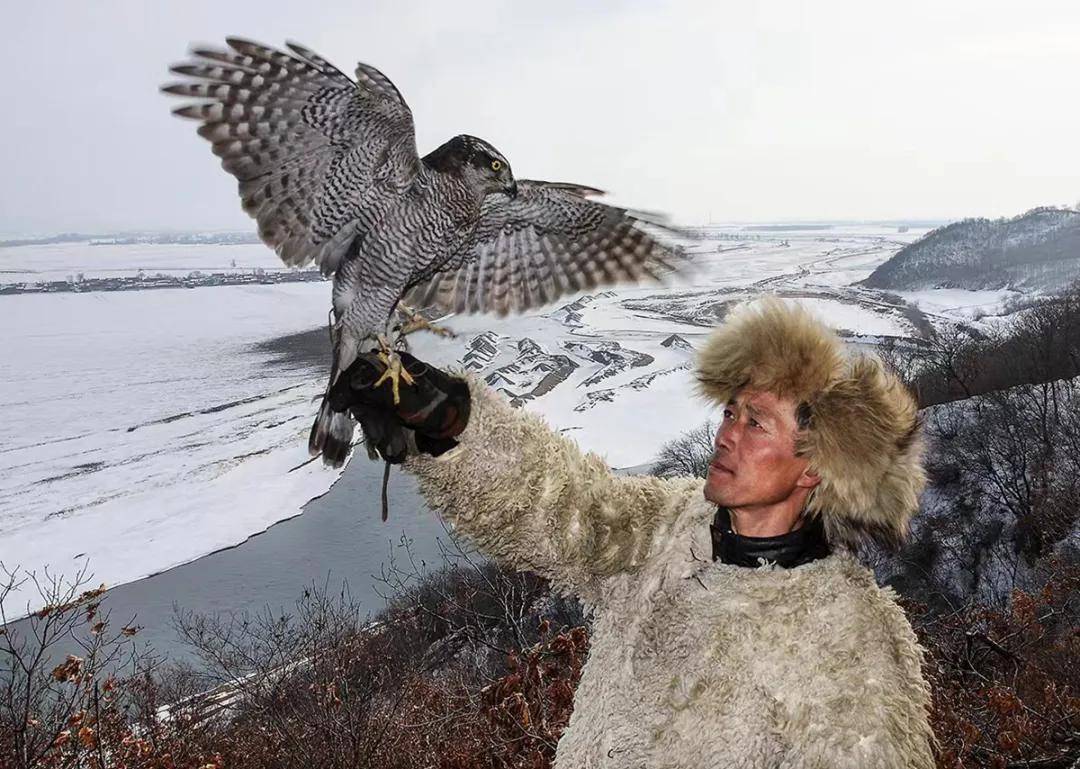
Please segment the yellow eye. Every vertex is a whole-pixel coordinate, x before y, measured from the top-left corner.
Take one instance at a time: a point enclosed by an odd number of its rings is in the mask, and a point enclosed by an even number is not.
[[[491,167],[493,171],[499,171],[502,167],[501,161],[497,160],[493,160],[491,163]]]

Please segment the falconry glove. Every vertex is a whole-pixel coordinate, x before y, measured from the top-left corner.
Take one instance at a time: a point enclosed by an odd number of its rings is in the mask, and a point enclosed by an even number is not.
[[[404,462],[413,444],[417,450],[437,457],[457,445],[456,437],[465,429],[470,415],[471,397],[467,383],[419,360],[407,352],[399,353],[403,368],[412,382],[402,378],[399,389],[399,402],[395,405],[392,389],[388,383],[379,384],[388,367],[376,352],[362,354],[341,376],[329,393],[330,408],[338,412],[350,411],[362,425],[371,446],[388,462],[395,464]]]

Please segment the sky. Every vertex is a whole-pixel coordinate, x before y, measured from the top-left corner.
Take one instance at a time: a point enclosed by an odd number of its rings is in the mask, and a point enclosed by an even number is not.
[[[870,0],[546,3],[271,0],[153,2],[51,0],[40,3],[5,3],[0,66],[6,77],[0,135],[0,235],[127,229],[254,230],[240,209],[235,185],[189,122],[171,116],[176,100],[157,91],[192,43],[219,44],[230,34],[277,45],[295,39],[350,73],[358,60],[375,65],[394,81],[412,108],[421,155],[461,132],[486,138],[508,158],[517,177],[580,182],[608,190],[619,204],[668,213],[678,222],[992,217],[1018,214],[1036,205],[1076,205],[1080,194],[1080,2],[913,1],[887,3]]]

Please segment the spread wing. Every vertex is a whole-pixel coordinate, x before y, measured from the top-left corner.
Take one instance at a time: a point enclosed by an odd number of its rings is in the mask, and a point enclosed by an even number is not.
[[[420,170],[411,112],[392,82],[376,69],[359,63],[356,82],[313,52],[290,42],[288,54],[247,40],[227,38],[228,50],[193,50],[191,60],[170,69],[190,80],[162,87],[166,93],[206,100],[176,109],[174,114],[202,121],[197,133],[210,141],[225,170],[238,180],[243,209],[257,221],[260,238],[288,265],[301,266],[314,261],[326,275],[336,270],[356,237],[362,237]]]
[[[423,275],[404,300],[419,307],[434,306],[445,312],[520,312],[549,303],[560,296],[606,284],[647,279],[659,280],[663,275],[686,264],[680,249],[661,241],[657,228],[646,229],[648,222],[624,210],[588,199],[601,191],[580,185],[519,180],[517,197],[496,193],[486,198],[477,224],[468,243],[432,275]]]

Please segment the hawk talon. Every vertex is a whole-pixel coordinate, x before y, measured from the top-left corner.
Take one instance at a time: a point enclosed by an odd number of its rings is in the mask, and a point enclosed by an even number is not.
[[[448,328],[437,325],[421,315],[415,310],[401,302],[399,306],[399,311],[406,319],[399,328],[399,339],[418,330],[427,330],[447,338],[456,338],[456,333]]]
[[[401,337],[419,330],[427,330],[444,337],[449,338],[456,338],[456,332],[448,328],[436,325],[428,320],[421,318],[415,318],[402,326],[400,333]]]
[[[391,383],[394,405],[398,405],[400,401],[400,381],[404,381],[410,385],[415,384],[415,380],[409,372],[402,366],[400,357],[391,350],[378,352],[378,357],[387,367],[372,387],[378,387],[389,378]]]

